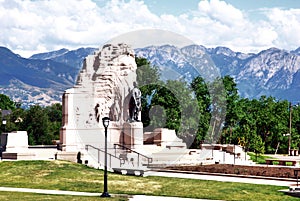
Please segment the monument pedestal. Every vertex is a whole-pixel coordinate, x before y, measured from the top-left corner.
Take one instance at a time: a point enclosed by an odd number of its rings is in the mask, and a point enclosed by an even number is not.
[[[123,126],[123,132],[121,136],[120,142],[122,143],[129,148],[133,149],[134,148],[138,148],[138,147],[143,145],[143,126],[142,122],[134,122],[128,123],[130,122],[126,122]]]
[[[4,149],[4,152],[2,152],[2,159],[21,160],[30,160],[36,155],[33,153],[29,152],[28,145],[28,136],[26,131],[17,131],[15,132],[9,133],[5,133],[1,134],[1,145]]]

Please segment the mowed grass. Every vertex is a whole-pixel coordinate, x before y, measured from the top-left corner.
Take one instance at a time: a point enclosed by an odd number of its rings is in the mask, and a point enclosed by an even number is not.
[[[98,197],[80,196],[58,195],[50,195],[31,193],[11,192],[1,192],[0,190],[0,200],[3,201],[38,201],[53,200],[58,201],[56,200],[63,201],[65,200],[70,201],[98,201],[102,199]],[[125,201],[129,200],[126,198],[117,197],[113,198],[108,198],[104,200],[115,201]]]
[[[237,183],[226,182],[208,181],[192,179],[169,178],[163,177],[139,177],[122,175],[110,173],[108,175],[108,190],[110,194],[149,195],[169,196],[184,197],[204,199],[249,201],[266,200],[280,201],[283,200],[299,200],[296,198],[285,195],[277,190],[288,188],[275,186]],[[5,187],[33,188],[55,190],[63,190],[101,193],[103,189],[103,171],[87,167],[84,165],[63,161],[56,160],[54,161],[4,161],[0,162],[0,186]],[[0,200],[28,200],[99,200],[99,197],[87,197],[46,195],[27,193],[16,193],[0,192]],[[128,200],[123,197],[115,197],[104,200]],[[17,197],[11,197],[12,194]]]

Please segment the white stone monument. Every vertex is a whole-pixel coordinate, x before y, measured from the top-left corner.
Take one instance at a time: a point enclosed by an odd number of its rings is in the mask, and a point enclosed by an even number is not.
[[[78,76],[76,84],[73,88],[66,90],[63,96],[63,125],[60,134],[60,139],[62,150],[68,152],[76,152],[85,148],[84,145],[92,145],[99,148],[104,148],[104,128],[101,121],[102,117],[109,117],[111,121],[108,130],[108,147],[112,147],[115,143],[120,144],[122,137],[131,138],[130,147],[142,144],[142,129],[143,127],[141,122],[137,122],[135,118],[131,121],[129,107],[132,96],[132,92],[135,88],[136,78],[136,71],[137,67],[135,61],[133,50],[127,44],[112,44],[104,45],[102,49],[89,56],[84,60],[83,67]],[[132,130],[128,133],[128,126],[124,129],[124,124],[129,124],[131,128],[138,128]]]

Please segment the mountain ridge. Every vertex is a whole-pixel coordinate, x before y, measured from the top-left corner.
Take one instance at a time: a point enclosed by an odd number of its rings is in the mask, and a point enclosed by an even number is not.
[[[261,95],[272,96],[278,99],[286,99],[292,102],[300,101],[300,97],[296,94],[300,89],[300,47],[295,50],[288,51],[273,47],[262,51],[258,53],[248,53],[236,52],[226,47],[207,48],[200,45],[191,45],[180,48],[170,45],[164,45],[160,46],[150,46],[135,49],[136,55],[148,59],[152,65],[158,66],[162,73],[162,79],[183,79],[190,81],[200,73],[209,80],[216,76],[223,76],[228,75],[234,78],[236,82],[241,96],[247,98],[259,98]],[[0,47],[0,92],[8,95],[14,100],[23,101],[25,105],[36,104],[45,105],[60,101],[63,91],[73,86],[77,78],[77,74],[81,70],[83,61],[86,56],[94,53],[98,49],[93,47],[70,50],[64,48],[56,51],[35,54],[28,58],[24,58],[5,47]]]

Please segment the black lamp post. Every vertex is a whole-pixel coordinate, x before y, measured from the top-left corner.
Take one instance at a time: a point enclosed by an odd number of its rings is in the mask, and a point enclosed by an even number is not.
[[[6,124],[7,122],[5,118],[4,120],[3,118],[2,123],[4,126],[4,131],[2,132],[6,132]]]
[[[111,197],[108,192],[107,183],[107,130],[109,123],[110,119],[109,117],[106,117],[102,118],[103,125],[105,129],[105,158],[104,175],[104,190],[101,196],[102,197]]]

